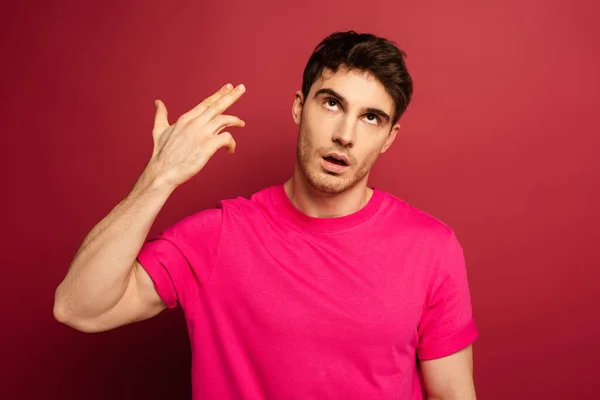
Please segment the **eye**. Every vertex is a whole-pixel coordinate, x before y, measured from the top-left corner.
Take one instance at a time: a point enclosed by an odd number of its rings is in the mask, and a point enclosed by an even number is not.
[[[332,98],[327,98],[324,103],[326,107],[331,109],[336,107],[338,104],[337,100],[336,100]]]
[[[381,121],[380,117],[378,115],[371,113],[366,115],[367,121],[372,124],[379,124]]]

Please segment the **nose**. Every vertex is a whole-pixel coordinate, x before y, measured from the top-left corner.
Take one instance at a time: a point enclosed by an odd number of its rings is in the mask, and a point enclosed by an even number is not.
[[[332,139],[333,141],[338,143],[345,147],[352,147],[355,142],[355,137],[354,126],[350,118],[346,118],[341,120],[339,125]]]

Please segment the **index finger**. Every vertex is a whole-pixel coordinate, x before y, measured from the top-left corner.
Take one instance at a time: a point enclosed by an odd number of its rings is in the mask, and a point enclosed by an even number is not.
[[[206,109],[208,107],[217,100],[222,97],[233,89],[233,85],[228,83],[222,87],[217,91],[190,110],[187,113],[190,119],[192,119],[202,114]]]
[[[208,105],[202,114],[202,118],[207,118],[205,119],[210,120],[223,112],[233,104],[245,93],[246,89],[244,85],[240,84],[234,89],[230,91],[226,94],[217,100]]]

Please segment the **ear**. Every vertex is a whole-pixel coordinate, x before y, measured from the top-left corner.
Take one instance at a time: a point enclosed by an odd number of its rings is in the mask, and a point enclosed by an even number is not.
[[[304,99],[302,92],[303,91],[297,91],[295,95],[295,99],[294,100],[292,109],[293,119],[296,124],[300,124],[302,114]]]
[[[400,128],[400,125],[401,124],[397,123],[392,126],[392,127],[381,150],[380,153],[383,153],[387,151],[394,141]]]

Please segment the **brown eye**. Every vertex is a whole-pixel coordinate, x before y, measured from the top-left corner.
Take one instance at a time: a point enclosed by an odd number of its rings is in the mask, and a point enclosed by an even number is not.
[[[378,116],[374,114],[367,114],[367,119],[371,122],[376,122],[376,124],[380,120]]]

